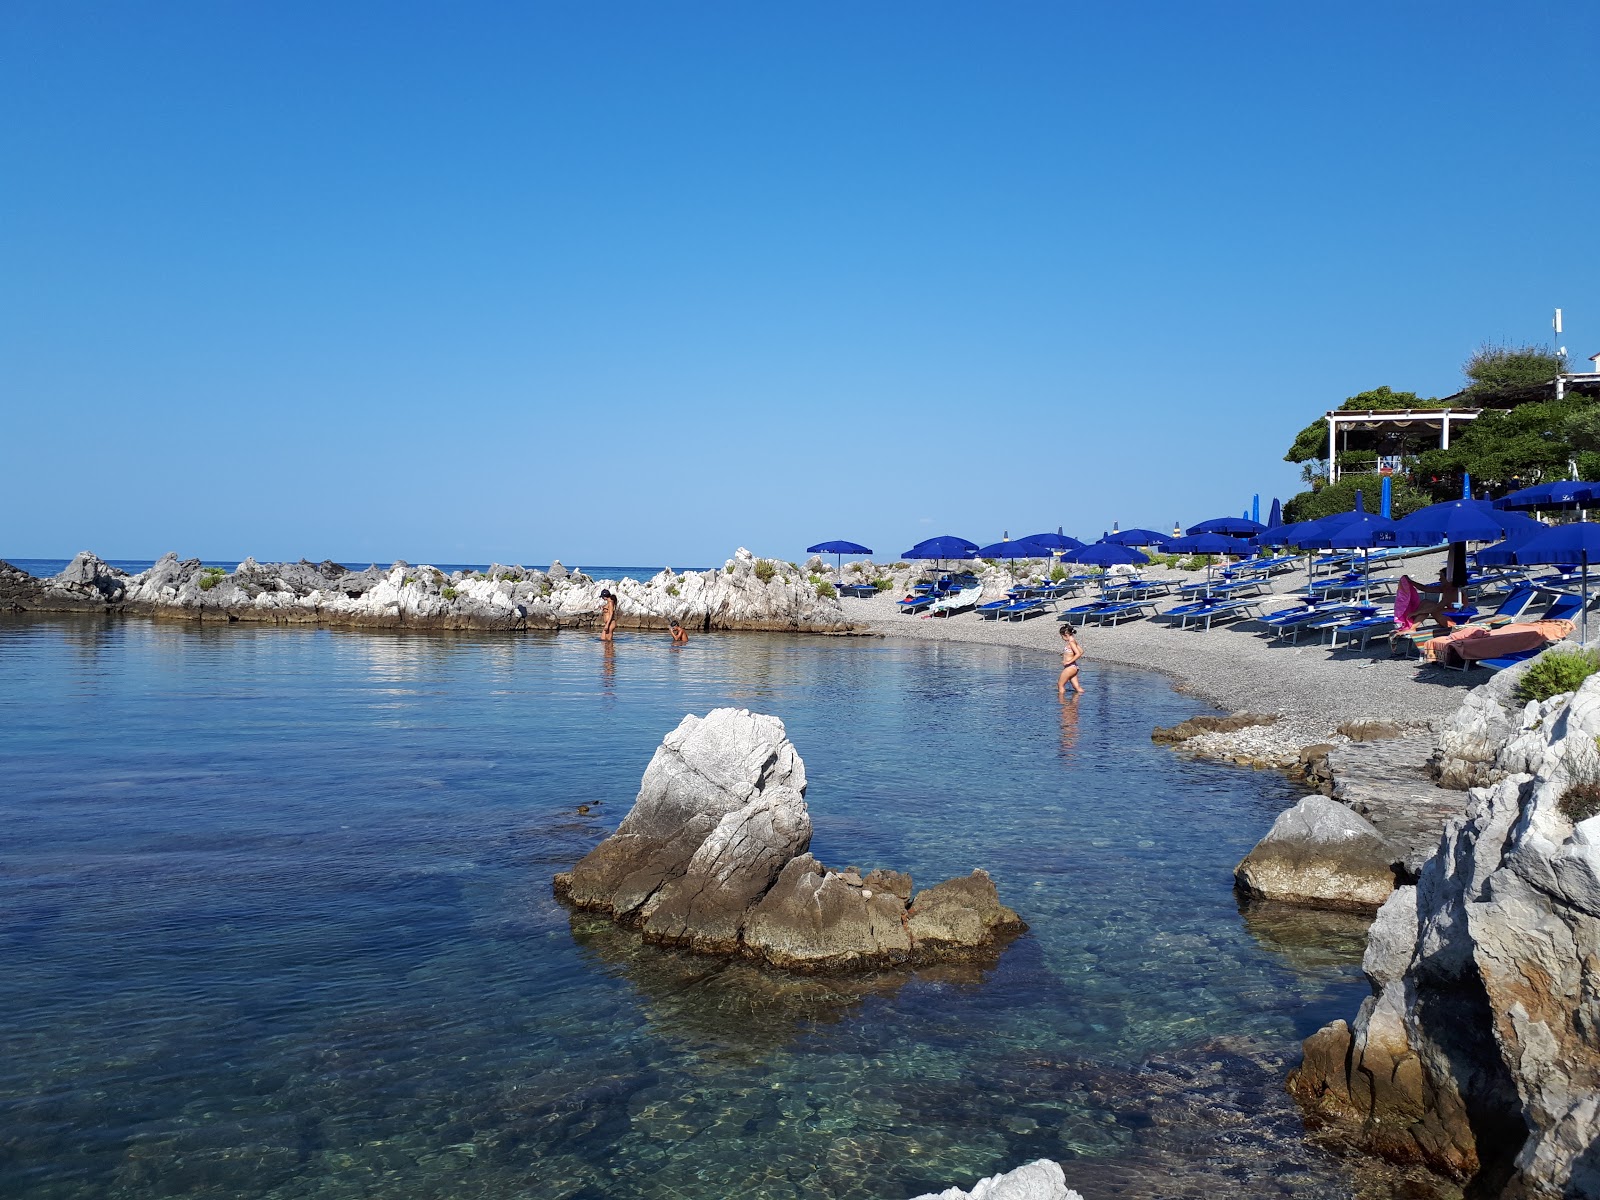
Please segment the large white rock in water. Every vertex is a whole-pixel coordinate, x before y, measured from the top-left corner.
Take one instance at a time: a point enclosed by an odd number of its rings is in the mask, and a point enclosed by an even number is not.
[[[1368,820],[1337,801],[1313,794],[1279,816],[1268,833],[1240,863],[1234,872],[1238,886],[1247,894],[1262,899],[1327,908],[1376,912],[1395,888],[1392,857],[1382,835]]]
[[[1079,1193],[1067,1188],[1063,1169],[1053,1160],[1041,1159],[1011,1171],[979,1180],[969,1192],[953,1187],[938,1193],[926,1193],[913,1200],[1083,1200]]]
[[[648,939],[707,953],[747,955],[787,969],[824,970],[912,963],[955,956],[990,946],[1002,935],[1026,929],[1016,913],[1000,904],[992,879],[981,869],[914,894],[910,877],[893,871],[830,871],[806,852],[811,833],[804,766],[778,718],[725,707],[702,717],[688,716],[659,746],[644,775],[634,806],[613,834],[554,882],[557,894],[579,907],[597,909],[640,929]]]

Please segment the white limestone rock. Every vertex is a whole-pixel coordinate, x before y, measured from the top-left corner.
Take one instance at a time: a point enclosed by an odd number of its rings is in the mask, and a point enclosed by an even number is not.
[[[913,1200],[1082,1200],[1081,1194],[1067,1187],[1063,1170],[1057,1162],[1041,1159],[1008,1172],[981,1179],[968,1191],[954,1186],[938,1193],[926,1193]]]
[[[1245,894],[1267,900],[1354,911],[1377,911],[1394,890],[1393,856],[1382,835],[1373,824],[1338,801],[1313,794],[1279,816],[1268,833],[1236,867],[1235,880]]]

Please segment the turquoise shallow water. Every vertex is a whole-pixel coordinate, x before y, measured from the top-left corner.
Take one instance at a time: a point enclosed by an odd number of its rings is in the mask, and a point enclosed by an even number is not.
[[[991,648],[745,635],[699,638],[677,651],[660,638],[622,638],[613,650],[572,634],[448,638],[84,620],[0,622],[0,1194],[9,1197],[903,1197],[1049,1155],[1087,1195],[1351,1195],[1347,1169],[1307,1144],[1279,1084],[1301,1036],[1360,1003],[1359,922],[1239,913],[1230,892],[1230,868],[1294,794],[1280,778],[1185,761],[1148,742],[1149,729],[1198,710],[1154,674],[1096,668],[1077,707],[1056,704],[1053,658]],[[995,962],[890,978],[791,981],[647,947],[603,921],[571,916],[551,898],[548,879],[607,833],[626,810],[654,745],[685,713],[733,703],[780,715],[807,764],[817,854],[828,864],[908,868],[922,885],[983,864],[1033,928]]]

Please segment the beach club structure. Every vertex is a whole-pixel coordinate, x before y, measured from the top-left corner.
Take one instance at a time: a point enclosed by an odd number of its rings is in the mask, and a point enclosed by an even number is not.
[[[902,556],[935,564],[935,569],[896,604],[908,616],[1021,622],[1048,615],[1066,623],[1112,627],[1131,620],[1163,621],[1176,630],[1206,633],[1228,624],[1270,639],[1338,654],[1386,653],[1414,657],[1426,667],[1497,669],[1525,659],[1570,636],[1586,646],[1592,605],[1591,565],[1600,565],[1600,524],[1583,519],[1554,525],[1529,513],[1586,515],[1589,507],[1600,509],[1600,483],[1558,482],[1525,489],[1492,502],[1469,497],[1432,505],[1399,520],[1364,510],[1359,493],[1355,510],[1312,521],[1283,525],[1275,502],[1268,525],[1243,517],[1220,517],[1191,526],[1175,538],[1145,528],[1111,532],[1087,545],[1058,532],[980,546],[951,534],[927,540]],[[1004,595],[985,597],[975,560],[1038,560],[1047,567],[1038,577],[1009,587]],[[1206,574],[1183,580],[1147,575],[1151,553],[1205,557]],[[1442,554],[1443,568],[1429,566],[1414,579],[1407,568],[1410,559]],[[871,587],[846,594],[872,595]]]

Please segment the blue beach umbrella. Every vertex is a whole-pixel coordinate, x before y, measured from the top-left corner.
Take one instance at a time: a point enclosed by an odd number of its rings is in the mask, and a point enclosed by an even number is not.
[[[1136,528],[1114,532],[1101,539],[1102,542],[1126,546],[1151,546],[1164,550],[1172,537],[1151,530]]]
[[[1494,501],[1493,507],[1510,510],[1561,509],[1588,507],[1600,496],[1600,483],[1574,481],[1558,481],[1530,486],[1513,492]]]
[[[1258,522],[1243,518],[1224,517],[1203,522],[1188,528],[1186,532],[1191,535],[1212,533],[1229,535],[1239,537],[1248,537],[1262,532],[1267,528]]]
[[[1178,553],[1213,555],[1218,554],[1244,557],[1251,548],[1248,540],[1216,533],[1202,533],[1169,540],[1166,547],[1169,552]]]
[[[967,559],[973,557],[978,548],[977,544],[952,535],[942,535],[922,541],[902,554],[902,558],[908,560],[925,560],[938,561]]]
[[[871,555],[871,549],[859,544],[845,540],[834,540],[807,547],[806,554],[820,554],[833,553],[836,557],[836,574],[840,569],[843,553]]]
[[[1513,531],[1531,525],[1538,529],[1544,528],[1537,521],[1519,514],[1495,510],[1477,501],[1461,500],[1430,506],[1397,522],[1398,546],[1429,546],[1444,542],[1493,542],[1511,536]]]
[[[1388,476],[1382,478],[1380,501],[1380,514],[1385,518],[1392,518],[1392,478]]]
[[[1580,644],[1587,645],[1587,612],[1589,604],[1589,563],[1592,558],[1600,558],[1600,524],[1593,522],[1577,522],[1550,529],[1515,546],[1513,553],[1518,564],[1561,564],[1580,562],[1582,569],[1582,620]]]
[[[1086,544],[1081,541],[1058,531],[1054,533],[1045,533],[1028,536],[1022,540],[1043,548],[1054,551],[1058,550],[1062,551],[1080,548]]]
[[[1150,560],[1146,555],[1135,549],[1108,542],[1102,542],[1063,552],[1062,560],[1092,566],[1106,567],[1125,564],[1132,565],[1147,564]]]
[[[1020,539],[1012,541],[1003,541],[979,548],[974,553],[973,557],[988,559],[1017,559],[1050,557],[1050,550],[1028,539]]]
[[[1268,531],[1274,530],[1282,526],[1283,522],[1280,499],[1274,498],[1271,506],[1267,523]]]

